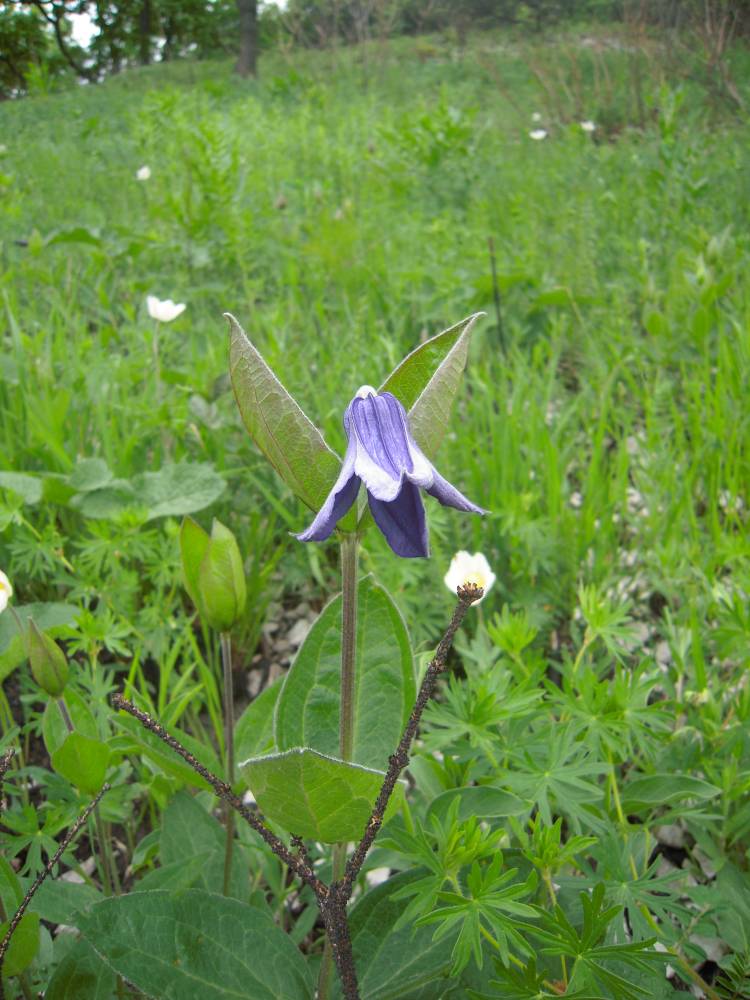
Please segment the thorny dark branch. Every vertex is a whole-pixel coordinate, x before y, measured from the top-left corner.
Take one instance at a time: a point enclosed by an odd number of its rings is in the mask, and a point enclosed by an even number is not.
[[[8,928],[0,944],[0,1000],[5,1000],[4,988],[2,978],[2,969],[7,951],[14,933],[32,899],[43,882],[50,874],[103,796],[110,788],[110,784],[104,784],[101,790],[69,829],[52,857],[38,874],[27,891],[22,901],[9,923]],[[3,775],[13,755],[12,749],[0,759],[0,777]]]
[[[301,838],[293,835],[291,839],[295,854],[265,825],[261,815],[248,808],[229,786],[206,768],[156,721],[118,694],[112,698],[113,706],[128,712],[182,757],[214,790],[217,795],[232,806],[266,842],[275,855],[314,891],[328,936],[346,1000],[360,999],[346,908],[366,856],[382,825],[388,803],[401,774],[408,764],[410,750],[425,708],[433,694],[439,674],[446,669],[447,658],[455,636],[470,605],[484,596],[482,588],[468,584],[457,591],[458,601],[450,623],[439,644],[422,682],[415,705],[395,753],[391,755],[382,786],[360,842],[348,862],[343,878],[328,886],[315,875],[312,860]]]

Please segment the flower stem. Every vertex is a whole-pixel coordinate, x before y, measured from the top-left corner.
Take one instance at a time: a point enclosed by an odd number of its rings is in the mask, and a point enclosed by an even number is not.
[[[359,538],[354,532],[343,535],[341,543],[342,599],[342,632],[340,686],[341,694],[339,728],[339,755],[341,760],[350,760],[353,752],[355,713],[354,689],[355,671],[357,612],[357,587]],[[318,979],[318,1000],[327,1000],[330,990],[333,967],[333,957],[330,939],[327,937]],[[333,850],[333,866],[332,883],[340,880],[344,876],[347,854],[347,844],[335,844]]]
[[[231,641],[228,633],[222,631],[220,640],[223,675],[223,706],[225,737],[225,759],[226,781],[230,787],[235,783],[235,770],[233,732],[234,728],[234,706]],[[226,840],[223,881],[223,895],[228,896],[230,887],[234,836],[234,811],[230,803],[225,803],[225,818]]]
[[[350,760],[353,752],[355,713],[354,691],[357,617],[357,581],[359,540],[357,534],[347,534],[342,537],[341,548],[342,590],[342,635],[341,658],[341,701],[339,727],[339,755],[342,760]]]

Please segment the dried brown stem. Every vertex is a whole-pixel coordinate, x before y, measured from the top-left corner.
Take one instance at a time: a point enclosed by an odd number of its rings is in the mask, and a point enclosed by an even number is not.
[[[147,729],[157,736],[187,762],[213,789],[219,798],[231,805],[264,840],[276,856],[292,870],[301,879],[312,888],[318,898],[325,897],[328,891],[327,886],[319,880],[306,860],[293,854],[286,846],[264,823],[261,816],[247,807],[228,785],[211,772],[157,722],[117,693],[112,699],[112,703],[115,708],[124,710],[135,718]]]
[[[2,969],[7,951],[14,933],[32,899],[43,882],[51,873],[54,867],[60,859],[110,786],[106,783],[97,795],[66,833],[58,848],[42,870],[37,875],[9,923],[8,928],[0,944],[0,1000],[4,1000],[4,990],[2,980]],[[6,753],[3,762],[9,757]]]
[[[348,900],[365,858],[382,824],[387,806],[399,777],[409,762],[409,753],[424,710],[434,691],[438,675],[445,669],[448,655],[456,633],[470,605],[483,596],[483,589],[472,584],[457,588],[458,601],[450,623],[437,648],[436,653],[425,674],[415,705],[396,751],[389,759],[389,766],[382,786],[361,841],[348,861],[345,875],[341,883],[343,895]]]

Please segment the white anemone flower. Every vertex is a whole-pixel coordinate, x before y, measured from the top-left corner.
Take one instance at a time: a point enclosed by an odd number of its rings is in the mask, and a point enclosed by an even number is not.
[[[144,165],[138,169],[135,176],[138,181],[146,181],[150,179],[151,175],[151,170],[148,165]]]
[[[531,118],[534,123],[538,123],[542,121],[542,114],[538,112],[534,112],[533,114],[532,112]]]
[[[580,126],[583,131],[587,133],[593,133],[596,129],[596,124],[591,120],[585,120],[580,122]]]
[[[545,129],[534,129],[529,132],[529,137],[536,141],[540,141],[546,138],[548,133]]]
[[[161,300],[150,294],[147,298],[147,306],[149,314],[152,318],[160,322],[170,322],[177,318],[184,311],[187,306],[183,303],[175,303],[171,299]]]
[[[449,590],[455,594],[459,587],[471,583],[483,588],[483,597],[471,603],[476,604],[483,600],[493,585],[496,579],[485,556],[479,552],[472,554],[463,550],[456,553],[452,559],[448,571],[445,575],[444,581]]]
[[[0,612],[2,612],[7,606],[9,600],[13,593],[13,589],[7,576],[0,570]]]

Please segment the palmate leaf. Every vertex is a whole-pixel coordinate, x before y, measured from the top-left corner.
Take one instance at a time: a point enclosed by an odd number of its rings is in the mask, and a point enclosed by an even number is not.
[[[509,770],[503,774],[498,784],[506,785],[521,797],[535,801],[546,825],[553,825],[551,797],[558,809],[577,823],[583,804],[599,801],[602,796],[601,788],[588,779],[607,772],[608,766],[593,759],[584,744],[574,742],[574,733],[571,727],[558,726],[553,736],[547,741],[511,753],[513,762]]]
[[[651,950],[655,939],[619,944],[604,944],[610,925],[623,911],[620,905],[605,907],[605,886],[599,882],[590,894],[582,892],[580,897],[583,914],[583,924],[580,930],[573,925],[559,905],[555,907],[553,914],[539,909],[540,925],[527,927],[529,934],[541,942],[540,954],[567,957],[575,962],[570,984],[575,989],[602,989],[606,996],[623,1000],[641,1000],[649,995],[649,989],[627,979],[612,970],[607,963],[615,961],[620,969],[624,965],[640,972],[647,972],[655,965],[668,961],[669,955]]]
[[[439,891],[438,898],[442,904],[420,918],[415,925],[440,924],[435,933],[435,940],[439,940],[454,929],[459,928],[458,938],[454,946],[452,976],[458,976],[472,958],[481,969],[483,961],[482,945],[484,933],[488,933],[494,938],[502,961],[507,965],[511,946],[523,955],[531,954],[523,933],[530,929],[522,918],[534,919],[537,915],[536,908],[519,901],[519,897],[529,895],[535,888],[536,876],[532,873],[525,883],[512,883],[517,869],[502,870],[503,859],[501,854],[496,854],[491,864],[483,869],[478,862],[474,862],[466,879],[466,891]]]

